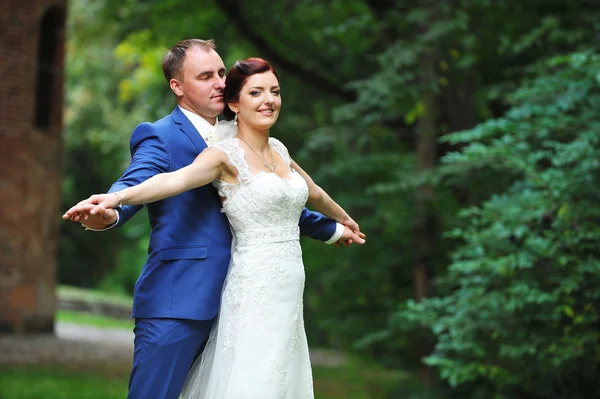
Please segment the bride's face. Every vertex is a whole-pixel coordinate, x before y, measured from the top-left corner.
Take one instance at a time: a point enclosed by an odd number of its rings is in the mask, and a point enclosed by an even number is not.
[[[270,71],[253,75],[248,78],[241,90],[239,96],[239,101],[233,105],[238,109],[238,123],[243,126],[247,126],[254,129],[261,130],[268,129],[276,123],[281,106],[281,100],[279,82],[275,75]]]

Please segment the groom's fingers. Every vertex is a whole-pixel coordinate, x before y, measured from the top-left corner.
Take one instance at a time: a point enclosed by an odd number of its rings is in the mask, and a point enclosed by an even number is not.
[[[365,239],[364,238],[360,236],[360,231],[358,235],[356,233],[352,232],[352,234],[349,240],[351,242],[355,242],[358,244],[363,244],[365,243]],[[364,234],[363,235],[364,237]]]
[[[345,247],[349,247],[352,244],[353,240],[352,238],[341,238],[341,239],[337,241],[337,242],[333,244],[338,248],[342,245]]]

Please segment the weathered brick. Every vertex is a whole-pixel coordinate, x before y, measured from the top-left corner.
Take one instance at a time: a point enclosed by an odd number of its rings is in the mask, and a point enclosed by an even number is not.
[[[62,138],[63,73],[59,73],[54,76],[44,76],[45,81],[51,82],[49,98],[41,99],[52,104],[49,126],[42,128],[35,125],[36,94],[38,75],[38,49],[42,34],[42,22],[45,16],[51,15],[57,39],[54,45],[57,71],[63,71],[64,65],[65,21],[68,0],[4,0],[3,11],[0,15],[0,76],[4,77],[0,82],[0,330],[21,333],[41,331],[52,331],[56,301],[55,295],[56,275],[56,250],[59,228]]]

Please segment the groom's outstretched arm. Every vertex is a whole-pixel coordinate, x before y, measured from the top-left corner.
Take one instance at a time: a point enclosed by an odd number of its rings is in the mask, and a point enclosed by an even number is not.
[[[132,159],[128,167],[123,174],[110,188],[109,193],[119,191],[125,188],[139,184],[153,176],[160,173],[168,172],[170,165],[170,157],[168,147],[154,125],[150,123],[142,123],[134,129],[130,142],[130,148]],[[118,221],[114,226],[119,227],[125,223],[136,213],[142,208],[141,204],[140,205],[124,206],[117,209],[118,215]]]
[[[328,244],[332,244],[341,239],[344,232],[344,226],[332,220],[317,212],[311,211],[306,208],[303,208],[299,223],[300,231],[301,235],[310,237],[314,239],[326,242]]]
[[[317,240],[323,241],[327,244],[332,244],[348,246],[353,243],[360,244],[365,244],[365,235],[361,233],[358,235],[350,228],[334,221],[317,212],[311,211],[304,207],[301,215],[299,223],[301,235],[310,237]]]
[[[125,188],[139,184],[151,177],[157,174],[169,171],[170,161],[169,151],[167,145],[158,133],[153,125],[149,123],[145,123],[138,125],[134,130],[130,142],[130,148],[132,159],[129,165],[121,177],[113,184],[108,192],[112,192],[119,191]],[[102,220],[98,220],[105,215],[92,216],[94,225],[92,230],[106,230],[115,227],[119,227],[125,223],[136,213],[142,208],[142,204],[132,206],[124,206],[117,209],[116,216],[116,221],[104,216],[104,220],[109,221],[103,228],[99,228],[98,224],[102,224]],[[86,220],[80,222],[86,227]]]

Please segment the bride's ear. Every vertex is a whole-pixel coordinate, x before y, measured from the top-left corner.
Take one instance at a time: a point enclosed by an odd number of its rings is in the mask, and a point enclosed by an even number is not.
[[[228,107],[236,114],[238,114],[239,110],[236,103],[234,102],[231,102],[227,103]]]

